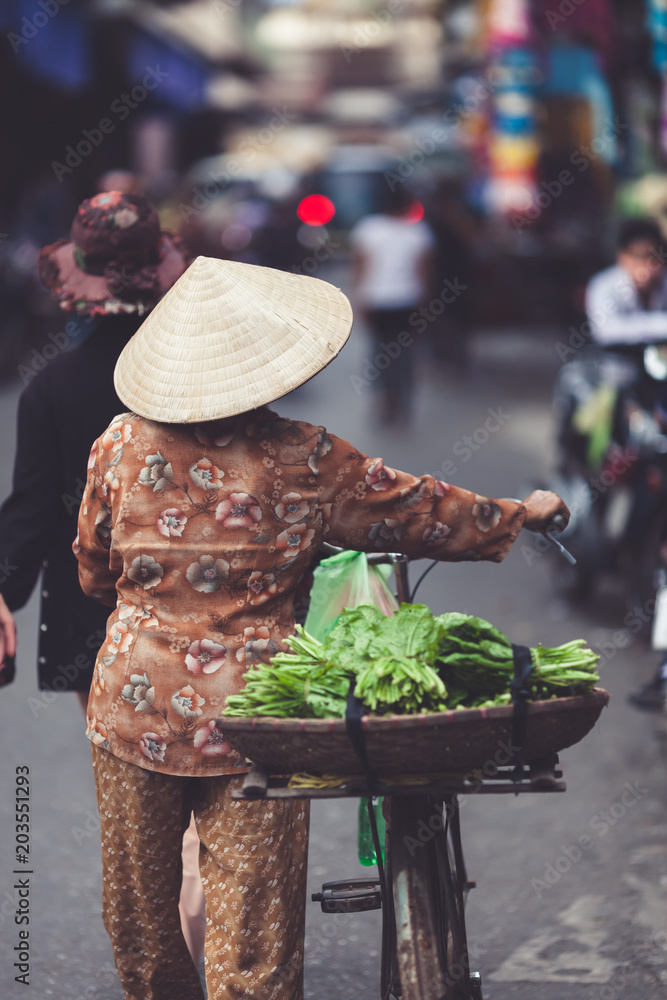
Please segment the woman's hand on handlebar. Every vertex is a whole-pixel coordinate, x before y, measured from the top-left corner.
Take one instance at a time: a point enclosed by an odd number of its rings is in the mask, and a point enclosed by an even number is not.
[[[557,530],[562,530],[568,523],[570,516],[570,511],[561,499],[554,492],[538,490],[530,494],[523,502],[526,512],[525,529],[536,532],[543,532],[555,527],[553,521],[556,516],[562,518],[564,523],[557,523]]]

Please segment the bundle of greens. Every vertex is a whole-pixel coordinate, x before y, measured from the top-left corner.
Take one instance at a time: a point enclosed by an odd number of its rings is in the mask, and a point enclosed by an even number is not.
[[[345,664],[356,679],[355,694],[374,715],[388,712],[403,713],[443,710],[446,703],[446,688],[435,667],[441,628],[431,611],[426,606],[403,604],[396,614],[387,618],[377,608],[366,606],[344,610],[336,626],[323,642],[323,653],[330,662]]]
[[[457,613],[449,613],[437,617],[441,627],[438,657],[440,673],[447,685],[450,695],[449,706],[478,707],[495,704],[508,704],[511,700],[509,686],[514,674],[514,662],[511,642],[502,632],[483,619]],[[532,700],[590,692],[599,679],[596,668],[599,656],[588,647],[582,638],[554,648],[549,648],[539,645],[531,650],[533,669],[526,682]]]
[[[270,663],[256,665],[245,676],[246,686],[241,693],[228,698],[224,715],[317,718],[344,716],[348,689],[354,680],[354,694],[372,714],[402,714],[511,703],[509,687],[515,671],[511,643],[505,635],[485,620],[455,612],[435,617],[427,606],[404,604],[392,617],[385,617],[376,607],[364,606],[344,610],[337,624],[322,644],[300,628],[286,641],[292,652],[276,654]],[[595,667],[598,657],[581,639],[553,649],[539,646],[531,650],[533,669],[526,683],[532,700],[591,691],[598,679]]]
[[[269,664],[259,663],[243,676],[247,686],[238,694],[227,697],[225,715],[253,717],[260,716],[307,718],[340,717],[344,715],[349,685],[353,672],[344,666],[331,663],[322,655],[322,644],[297,625],[297,633],[286,640],[292,653],[278,653]]]

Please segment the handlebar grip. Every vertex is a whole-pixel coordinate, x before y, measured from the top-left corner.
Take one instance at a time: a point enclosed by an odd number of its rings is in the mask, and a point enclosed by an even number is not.
[[[549,531],[554,531],[559,532],[563,531],[566,526],[566,521],[562,514],[555,514],[550,520],[547,526],[545,533]]]

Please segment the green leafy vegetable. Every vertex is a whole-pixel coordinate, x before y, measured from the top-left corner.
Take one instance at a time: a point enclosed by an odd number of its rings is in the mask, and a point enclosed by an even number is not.
[[[508,703],[509,686],[514,674],[512,646],[508,638],[490,623],[482,619],[457,613],[441,615],[438,619],[442,627],[438,657],[440,673],[449,688],[468,692],[467,696],[459,699],[457,703],[466,707]],[[591,691],[599,678],[595,667],[599,658],[581,638],[552,649],[541,646],[531,649],[534,668],[526,681],[532,699],[537,699]]]
[[[260,663],[244,675],[246,686],[239,694],[228,697],[225,715],[321,718],[344,716],[349,685],[354,681],[354,693],[373,714],[408,713],[511,704],[510,685],[514,672],[512,644],[504,634],[484,619],[459,613],[436,616],[424,605],[403,604],[393,616],[387,618],[376,608],[368,605],[342,611],[339,621],[322,644],[296,625],[296,633],[285,641],[291,651],[277,654],[269,664]],[[597,656],[581,638],[555,648],[539,646],[531,650],[533,669],[526,683],[532,700],[591,691],[599,678],[596,671]]]

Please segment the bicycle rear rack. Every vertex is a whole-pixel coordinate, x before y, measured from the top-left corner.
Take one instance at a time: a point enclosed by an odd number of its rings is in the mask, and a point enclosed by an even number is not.
[[[482,769],[474,769],[464,776],[451,775],[435,778],[428,784],[391,786],[391,777],[385,779],[390,788],[388,794],[400,796],[412,796],[458,794],[517,794],[522,793],[565,792],[566,785],[562,778],[562,772],[557,766],[558,756],[554,754],[529,764],[526,775],[519,781],[512,780],[513,766],[500,766],[487,762]],[[232,798],[241,800],[262,799],[317,799],[366,797],[370,794],[365,778],[360,777],[349,780],[345,785],[327,788],[287,788],[288,777],[269,774],[260,765],[254,765],[244,779],[242,788],[232,791]]]

